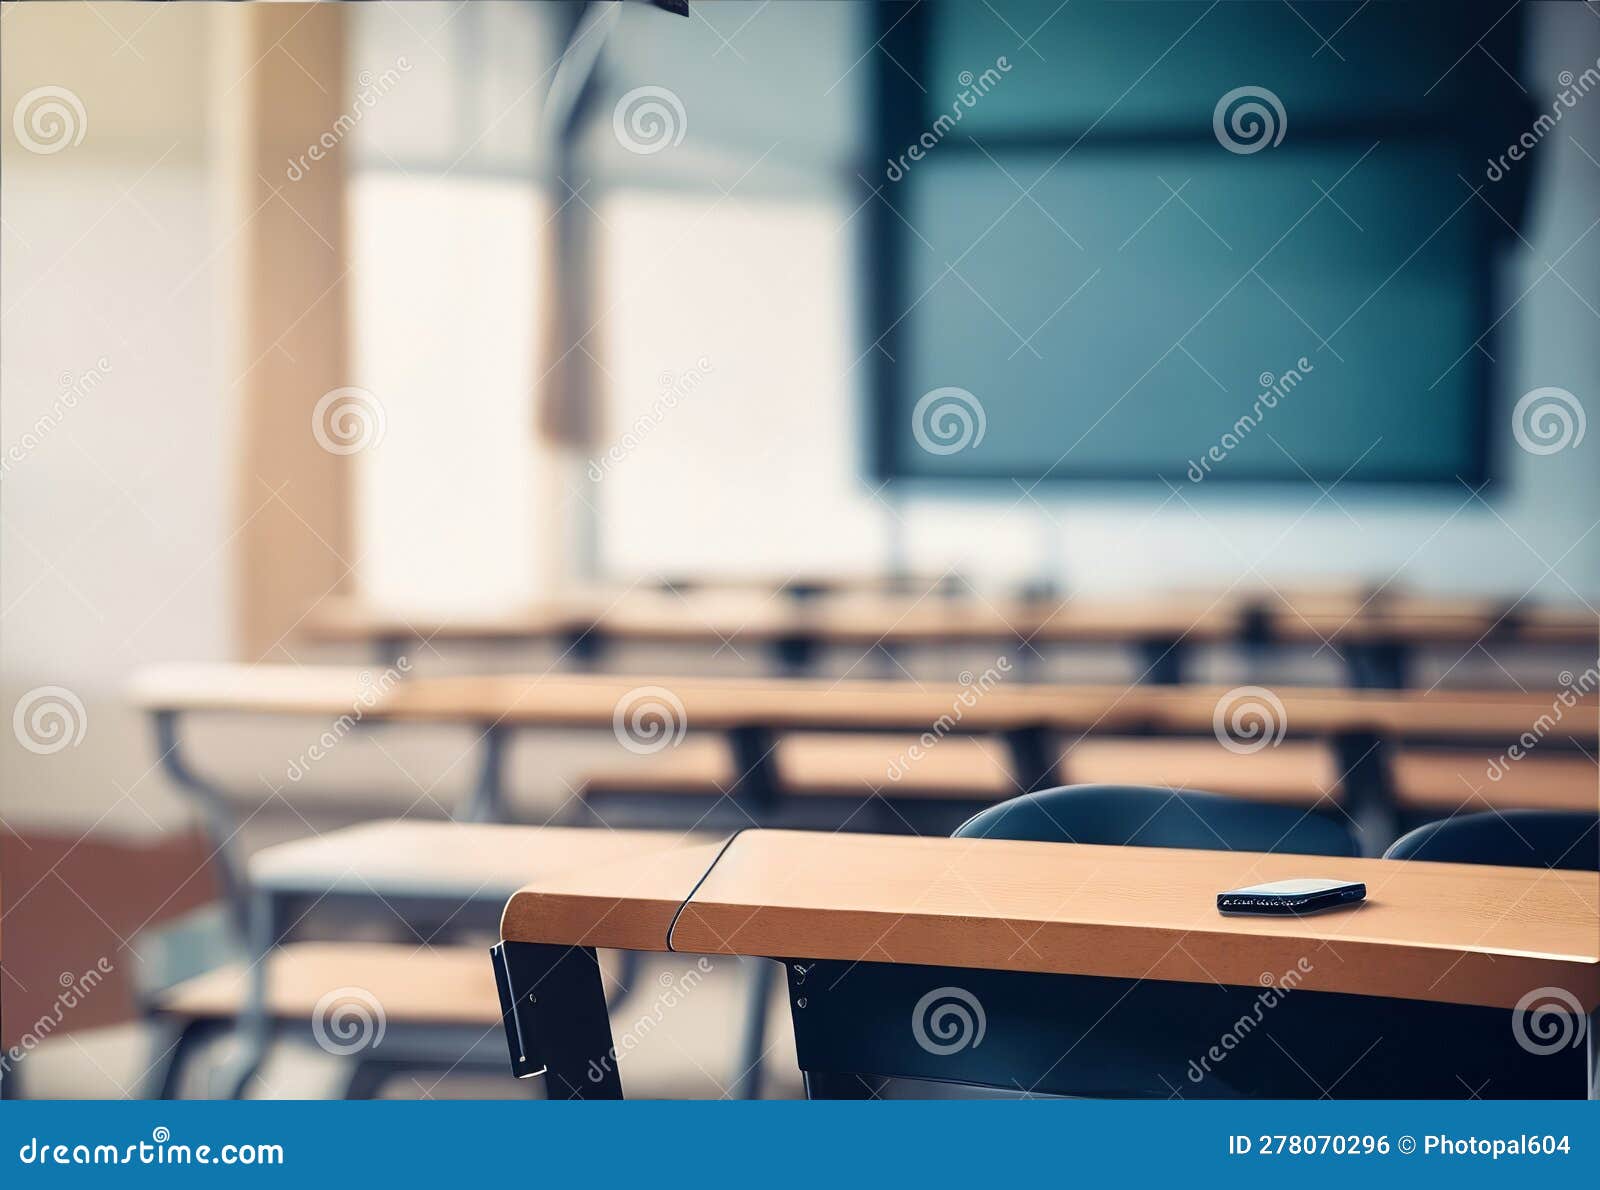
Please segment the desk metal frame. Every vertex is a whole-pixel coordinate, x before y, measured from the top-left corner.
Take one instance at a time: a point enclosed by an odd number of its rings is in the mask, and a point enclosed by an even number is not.
[[[1262,1008],[1264,988],[868,962],[783,960],[800,1069],[810,1098],[878,1099],[889,1079],[951,1083],[1027,1094],[1151,1098],[1600,1098],[1600,1012],[1567,1022],[1571,1045],[1544,1055],[1518,1045],[1511,1010],[1294,989]],[[506,941],[491,948],[514,1075],[545,1075],[549,1098],[616,1099],[623,1096],[594,951],[588,947]],[[946,1004],[965,998],[967,1017],[940,1025],[930,1016],[941,996]]]

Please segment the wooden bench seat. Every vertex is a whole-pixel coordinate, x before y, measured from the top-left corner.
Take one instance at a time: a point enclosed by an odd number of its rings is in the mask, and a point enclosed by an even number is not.
[[[354,1007],[366,1000],[369,1011],[375,1002],[388,1023],[496,1025],[501,1017],[492,970],[479,947],[420,947],[406,944],[305,942],[286,945],[274,951],[268,961],[266,1002],[270,1015],[277,1020],[310,1020],[319,1015],[326,1024],[341,1000]],[[249,974],[243,962],[224,966],[173,986],[158,998],[157,1011],[191,1020],[234,1019],[247,999]]]
[[[1325,795],[1337,797],[1340,774],[1332,749],[1318,742],[1287,741],[1254,753],[1233,753],[1211,740],[1092,738],[1078,742],[1063,757],[1062,774],[1066,783],[1140,785],[1212,792],[1259,800],[1314,803]]]
[[[1004,748],[994,740],[966,737],[947,737],[920,760],[907,764],[904,758],[915,737],[894,735],[821,733],[784,737],[773,754],[783,789],[798,795],[864,794],[876,788],[897,787],[908,796],[1006,797],[1015,792]],[[584,777],[585,793],[674,793],[697,794],[731,789],[737,777],[731,755],[722,739],[689,736],[671,750],[649,755],[620,757]],[[904,772],[898,781],[890,780],[889,769],[899,760]]]
[[[1497,781],[1488,776],[1493,757],[1476,752],[1437,752],[1414,750],[1400,753],[1395,759],[1392,770],[1398,804],[1406,808],[1440,813],[1473,812],[1485,809],[1537,809],[1600,812],[1600,766],[1585,756],[1531,754],[1518,761],[1497,766],[1502,775]]]
[[[1063,784],[1124,784],[1206,791],[1268,801],[1312,804],[1324,796],[1338,797],[1341,773],[1333,750],[1317,742],[1287,741],[1255,753],[1237,754],[1206,740],[1110,737],[1084,739],[1063,752],[1059,774]],[[874,734],[840,735],[821,733],[784,737],[775,753],[784,790],[799,797],[897,791],[907,796],[1002,800],[1016,794],[1001,744],[986,738],[947,737],[907,766],[898,781],[888,779],[889,766],[906,756],[916,737]],[[1398,803],[1404,808],[1448,814],[1458,809],[1511,808],[1600,811],[1600,767],[1583,755],[1532,755],[1504,767],[1498,782],[1487,777],[1491,757],[1474,751],[1399,750],[1390,766]],[[672,750],[615,763],[587,775],[584,793],[606,796],[652,793],[706,794],[732,789],[735,773],[723,741],[690,736]]]
[[[997,739],[947,736],[911,760],[917,736],[818,733],[784,737],[774,756],[783,790],[798,796],[830,796],[878,792],[916,797],[1002,800],[1021,792],[1011,777],[1005,749]],[[1204,740],[1106,738],[1081,740],[1061,756],[1063,783],[1151,785],[1216,792],[1267,800],[1311,803],[1336,790],[1339,775],[1331,750],[1318,743],[1287,742],[1258,753],[1237,754]],[[733,763],[722,741],[690,737],[670,751],[622,760],[590,773],[582,784],[586,795],[613,796],[650,793],[708,794],[733,788]]]

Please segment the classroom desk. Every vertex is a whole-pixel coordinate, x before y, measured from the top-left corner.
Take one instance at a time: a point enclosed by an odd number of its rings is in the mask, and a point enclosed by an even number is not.
[[[1255,652],[1282,643],[1332,648],[1346,663],[1352,686],[1403,687],[1412,646],[1520,643],[1585,647],[1600,644],[1600,619],[1586,611],[1493,601],[1398,594],[1232,592],[1223,594],[1184,592],[1134,598],[978,596],[862,590],[821,592],[802,600],[729,590],[676,592],[593,592],[491,613],[447,617],[380,608],[352,600],[325,599],[306,623],[313,640],[370,643],[386,661],[400,654],[411,640],[468,641],[553,640],[586,661],[609,641],[689,644],[717,649],[744,644],[769,649],[785,672],[804,670],[822,647],[984,644],[1014,650],[1025,659],[1033,649],[1062,644],[1121,644],[1135,648],[1143,680],[1158,684],[1180,683],[1185,652],[1193,644],[1235,643]]]
[[[400,985],[394,995],[378,993],[394,1033],[383,1056],[392,1065],[407,1046],[406,1028],[435,1026],[444,1006],[433,1005],[442,989],[405,986],[405,954],[429,952],[463,933],[494,928],[506,900],[536,869],[545,879],[570,868],[597,870],[622,862],[647,873],[662,856],[703,869],[722,841],[709,835],[672,832],[391,820],[369,823],[264,848],[250,858],[247,876],[250,905],[247,949],[251,964],[238,974],[218,973],[187,999],[180,993],[176,1006],[223,991],[236,1006],[242,1047],[225,1077],[225,1092],[237,1097],[260,1066],[277,1031],[285,1025],[304,1025],[304,1019],[287,1020],[269,1007],[273,953],[295,934],[304,934],[306,918],[332,916],[372,923],[405,923],[407,945],[368,948],[299,942],[297,948],[320,947],[331,988],[342,983]],[[189,1028],[204,1017],[180,1021],[158,1082],[167,1087],[178,1085],[177,1071],[205,1032]],[[637,965],[629,961],[618,979],[621,991],[633,983]],[[411,1048],[438,1047],[434,1032],[425,1032]],[[431,967],[412,965],[419,977]]]
[[[1313,1097],[1581,1097],[1596,1094],[1595,1014],[1600,1005],[1600,874],[1413,862],[748,829],[719,849],[652,865],[604,864],[529,883],[508,900],[493,957],[514,1073],[547,1073],[551,1096],[620,1097],[594,947],[774,958],[785,966],[800,1065],[812,1095],[865,1097],[883,1077],[931,1079],[1046,1093]],[[1365,881],[1369,897],[1362,906],[1304,918],[1223,917],[1214,910],[1218,890],[1314,873]],[[1530,996],[1567,1009],[1529,1025]],[[1565,1031],[1560,1047],[1549,1045],[1553,1026]]]
[[[667,678],[671,700],[659,697],[660,677],[562,674],[411,678],[378,691],[368,670],[262,666],[159,667],[139,675],[133,697],[156,716],[160,753],[175,777],[214,801],[221,796],[184,765],[177,725],[179,714],[204,711],[349,716],[358,708],[361,721],[459,723],[478,727],[483,760],[468,816],[486,820],[504,818],[503,755],[507,734],[515,729],[615,728],[616,720],[640,700],[657,702],[671,719],[670,730],[718,731],[727,737],[738,778],[729,794],[753,825],[767,823],[783,792],[773,753],[780,733],[796,731],[903,731],[917,735],[994,735],[1004,740],[1018,791],[1056,785],[1057,736],[1104,734],[1210,737],[1237,703],[1223,687],[1055,686],[1005,680],[985,690],[965,685],[855,680]],[[1372,823],[1375,839],[1393,827],[1397,809],[1387,755],[1395,744],[1474,743],[1501,752],[1535,730],[1541,758],[1600,744],[1600,701],[1592,691],[1565,707],[1544,692],[1380,691],[1283,687],[1276,691],[1285,737],[1326,739],[1334,745],[1344,796],[1353,814]]]

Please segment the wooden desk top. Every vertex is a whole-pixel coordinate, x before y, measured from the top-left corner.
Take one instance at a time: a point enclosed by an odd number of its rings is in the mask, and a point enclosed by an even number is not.
[[[1415,862],[750,829],[736,836],[718,856],[711,847],[643,877],[630,864],[562,875],[528,886],[512,896],[502,921],[503,939],[663,949],[669,927],[671,950],[969,967],[1259,986],[1293,972],[1302,988],[1510,1008],[1535,987],[1565,987],[1591,1011],[1600,1005],[1600,875]],[[1222,917],[1214,907],[1218,890],[1307,874],[1365,880],[1369,901],[1357,908],[1297,919]],[[674,921],[664,904],[680,894],[687,902]],[[712,861],[697,888],[691,859]]]
[[[156,665],[138,670],[128,685],[128,695],[133,704],[148,710],[197,710],[246,711],[261,714],[341,715],[380,701],[385,693],[380,678],[369,668],[352,667],[199,663]]]
[[[721,837],[649,830],[611,830],[571,827],[390,820],[368,823],[263,848],[249,859],[251,884],[270,892],[312,894],[347,892],[393,897],[429,896],[452,899],[502,902],[537,873],[542,877],[573,868],[590,868],[630,858],[702,846]]]
[[[644,687],[666,687],[681,706],[688,728],[718,730],[747,725],[784,729],[867,728],[924,732],[948,717],[966,731],[997,732],[1035,726],[1055,730],[1209,732],[1228,687],[1058,686],[1003,680],[986,692],[955,683],[806,679],[665,678],[646,675],[493,675],[412,678],[381,688],[368,670],[267,666],[160,667],[141,674],[131,690],[134,701],[148,709],[232,711],[340,716],[357,712],[364,719],[586,727],[610,726],[618,707]],[[1372,731],[1403,737],[1513,740],[1547,717],[1542,735],[1594,744],[1600,737],[1600,700],[1593,691],[1555,720],[1556,698],[1547,692],[1380,691],[1282,686],[1275,690],[1290,734]]]
[[[509,898],[502,916],[501,938],[569,945],[584,945],[648,951],[668,951],[673,922],[701,878],[714,866],[726,842],[693,842],[670,850],[638,855],[587,868],[568,869],[520,889]]]
[[[611,638],[677,642],[769,641],[786,636],[807,636],[842,645],[901,644],[969,641],[1108,642],[1167,637],[1198,643],[1238,639],[1247,624],[1261,623],[1274,638],[1300,642],[1385,640],[1469,644],[1481,639],[1600,645],[1600,620],[1586,609],[1525,605],[1510,609],[1493,600],[1385,593],[1370,597],[1355,591],[1305,592],[1171,592],[1129,597],[1083,595],[1029,599],[1001,595],[953,597],[938,591],[836,590],[803,601],[751,589],[693,589],[681,592],[641,589],[599,590],[493,611],[444,616],[426,611],[382,608],[347,599],[325,599],[307,621],[307,631],[317,639],[351,641],[413,635],[446,640],[541,638],[599,630]]]

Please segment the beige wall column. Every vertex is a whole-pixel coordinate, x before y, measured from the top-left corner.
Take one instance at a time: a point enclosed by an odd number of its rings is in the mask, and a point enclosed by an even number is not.
[[[297,625],[317,600],[350,584],[353,555],[352,452],[381,428],[381,412],[365,394],[345,393],[318,407],[327,394],[359,384],[349,373],[345,185],[351,118],[345,56],[346,8],[342,5],[265,4],[230,6],[218,13],[219,162],[235,260],[238,310],[229,375],[237,377],[231,396],[239,402],[237,593],[238,643],[243,658],[285,660]]]

